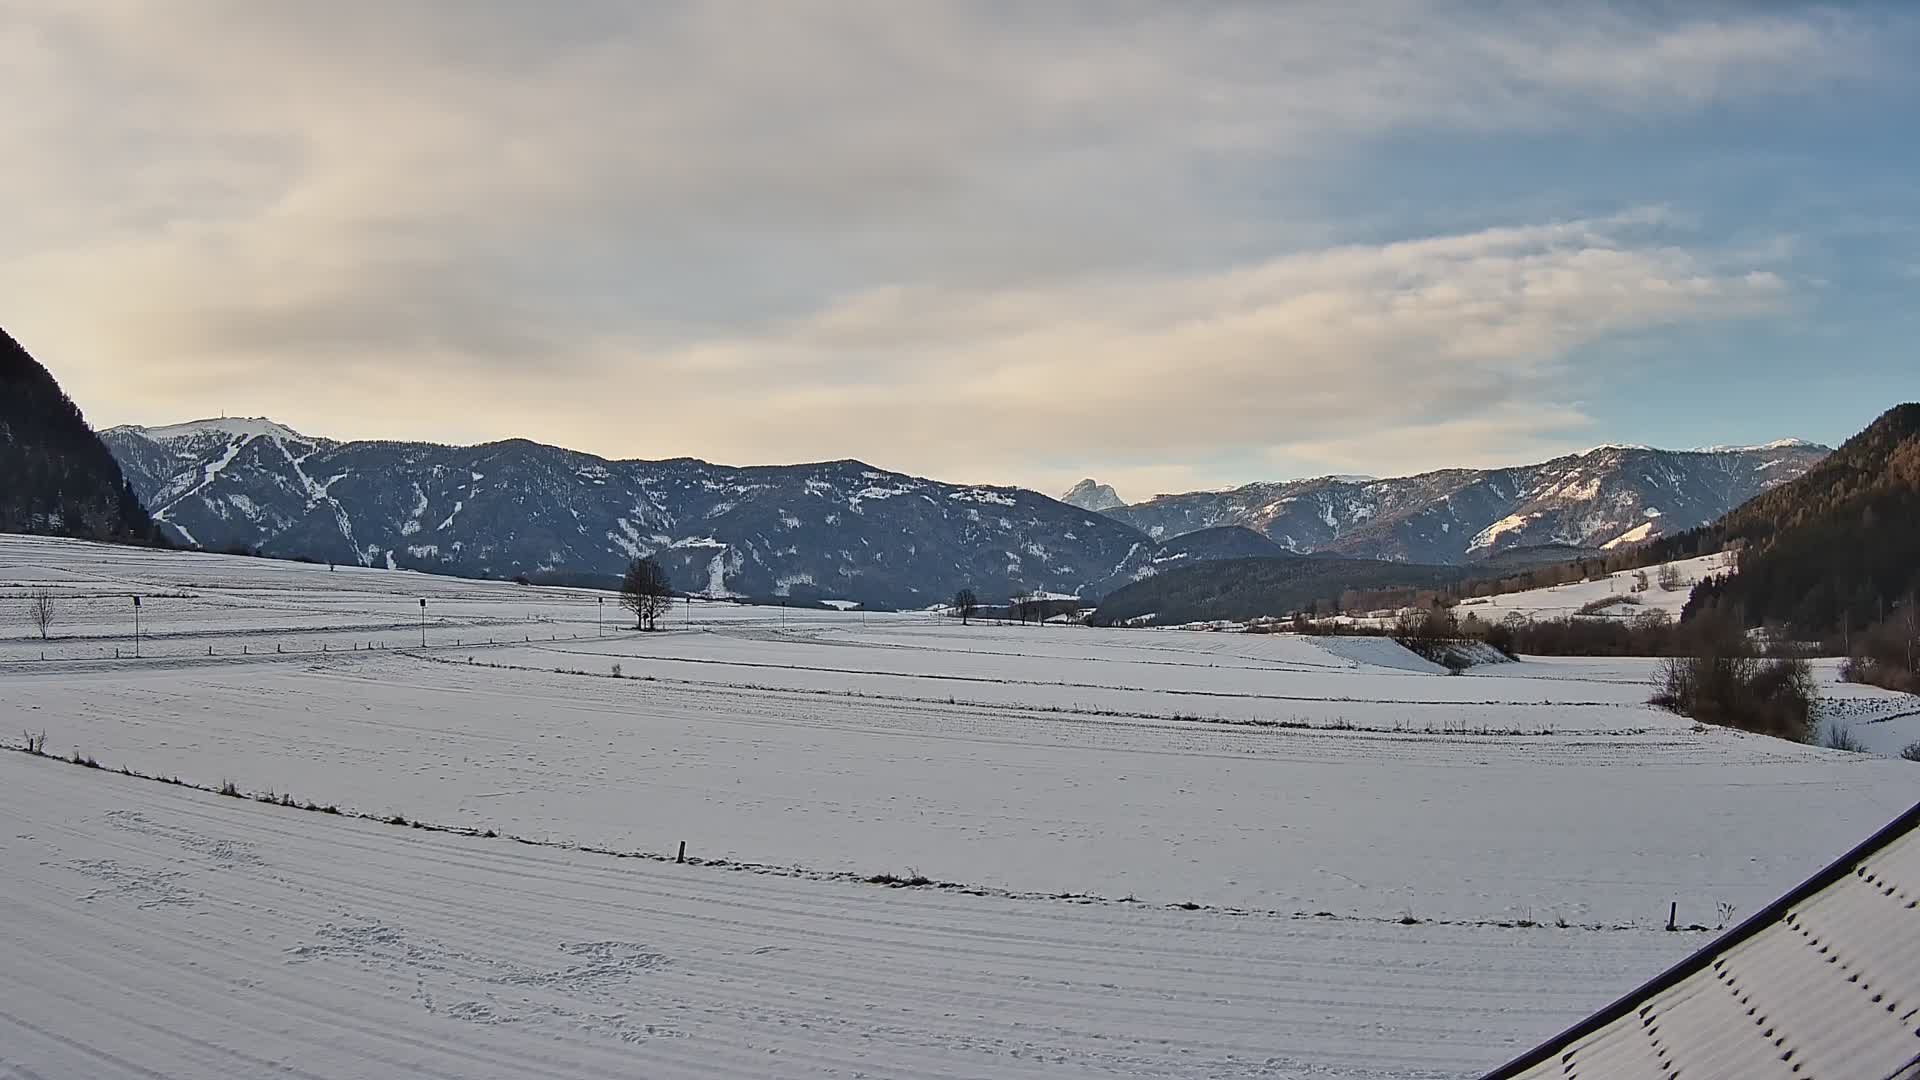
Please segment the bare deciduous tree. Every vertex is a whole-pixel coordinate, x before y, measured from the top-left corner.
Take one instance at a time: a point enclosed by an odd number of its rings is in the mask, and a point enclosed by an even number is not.
[[[656,630],[658,620],[671,604],[672,595],[671,586],[665,571],[651,556],[633,559],[622,580],[620,605],[636,614],[636,630]]]
[[[50,628],[56,617],[55,605],[51,591],[47,589],[40,589],[30,597],[29,608],[29,618],[43,641],[48,639]]]
[[[1033,611],[1033,598],[1030,592],[1023,590],[1014,593],[1009,599],[1009,606],[1020,621],[1022,625],[1026,624]]]
[[[963,626],[967,624],[972,616],[978,610],[978,601],[977,596],[971,588],[962,588],[956,592],[952,604],[952,610],[962,618]]]
[[[1906,669],[1911,674],[1920,674],[1920,607],[1915,594],[1909,593],[1900,610],[1900,620],[1906,647]]]

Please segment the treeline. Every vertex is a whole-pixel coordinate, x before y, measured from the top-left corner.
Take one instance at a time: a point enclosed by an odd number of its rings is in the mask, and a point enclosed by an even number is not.
[[[1337,558],[1288,555],[1218,560],[1185,566],[1134,582],[1106,596],[1087,622],[1103,626],[1146,620],[1161,625],[1216,620],[1249,620],[1291,612],[1336,609],[1343,595],[1358,602],[1433,594],[1467,574],[1464,568]]]
[[[1509,657],[1534,656],[1669,657],[1692,655],[1705,637],[1725,637],[1724,623],[1709,627],[1675,622],[1662,611],[1650,611],[1626,620],[1582,618],[1575,616],[1536,620],[1515,616],[1503,621],[1488,621],[1454,607],[1434,606],[1402,613],[1393,623],[1356,624],[1298,614],[1289,621],[1268,623],[1258,629],[1268,632],[1286,630],[1316,636],[1389,636],[1425,655],[1427,651],[1414,643],[1469,640],[1483,642]]]

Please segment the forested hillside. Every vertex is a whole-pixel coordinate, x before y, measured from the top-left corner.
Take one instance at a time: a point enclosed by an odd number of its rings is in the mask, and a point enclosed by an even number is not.
[[[1313,609],[1318,601],[1326,606],[1374,606],[1361,592],[1431,590],[1444,587],[1466,576],[1468,568],[1333,557],[1284,554],[1220,560],[1186,566],[1143,579],[1109,594],[1089,620],[1098,625],[1113,625],[1135,621],[1161,625],[1210,620],[1243,620]]]
[[[1748,624],[1779,623],[1806,637],[1828,635],[1874,624],[1920,591],[1920,404],[1907,403],[1890,410],[1799,479],[1770,490],[1738,507],[1708,531],[1709,536],[1740,549],[1736,574],[1701,585],[1689,607],[1689,616],[1714,607],[1735,612]]]
[[[48,371],[6,332],[0,329],[0,532],[41,533],[101,540],[150,542],[157,536],[153,524],[110,453]]]

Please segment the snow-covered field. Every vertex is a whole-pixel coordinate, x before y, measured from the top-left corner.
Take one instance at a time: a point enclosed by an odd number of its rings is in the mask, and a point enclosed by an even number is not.
[[[591,593],[0,536],[0,738],[45,731],[49,753],[91,755],[103,769],[0,753],[0,1076],[1090,1076],[1452,1077],[1474,1075],[1590,1011],[1704,942],[1705,933],[1662,931],[1670,902],[1689,925],[1753,911],[1920,797],[1920,765],[1695,727],[1644,705],[1650,661],[1527,661],[1451,678],[1384,640],[971,625],[937,618],[693,604],[651,636],[615,630],[624,615]],[[1834,685],[1834,714],[1892,744],[1911,698]],[[206,786],[277,792],[348,812],[332,816],[117,775],[120,767]],[[57,591],[54,641],[31,635],[23,597],[42,585]],[[499,836],[420,830],[351,817],[355,812]],[[132,658],[131,594],[143,595],[141,659]],[[879,874],[933,879],[922,889],[865,883]],[[671,855],[684,840],[695,865],[606,853]]]
[[[1662,567],[1650,567],[1645,570],[1649,588],[1635,592],[1639,570],[1622,570],[1601,579],[1463,600],[1455,611],[1462,617],[1471,612],[1483,621],[1497,623],[1515,615],[1530,619],[1553,619],[1579,614],[1587,605],[1610,599],[1616,602],[1597,613],[1606,616],[1628,618],[1657,610],[1677,620],[1691,595],[1693,586],[1706,578],[1731,570],[1731,556],[1717,553],[1663,565],[1672,567],[1679,587],[1667,590],[1657,582]]]

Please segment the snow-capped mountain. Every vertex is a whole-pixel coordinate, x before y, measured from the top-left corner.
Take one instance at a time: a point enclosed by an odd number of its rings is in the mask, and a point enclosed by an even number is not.
[[[1112,486],[1098,483],[1090,477],[1080,481],[1059,498],[1061,502],[1086,510],[1102,511],[1123,507],[1125,503]]]
[[[1481,559],[1514,548],[1546,544],[1601,547],[1625,545],[1706,524],[1760,492],[1801,475],[1830,452],[1824,447],[1794,439],[1758,446],[1680,452],[1629,446],[1605,446],[1534,465],[1488,470],[1453,469],[1387,480],[1330,477],[1281,483],[1256,483],[1228,491],[1162,495],[1142,503],[1102,511],[1161,540],[1213,526],[1238,525],[1253,529],[1291,552],[1323,552],[1424,563],[1457,563]]]
[[[340,442],[310,437],[264,419],[222,419],[155,428],[117,427],[102,434],[157,520],[180,540],[214,550],[233,549],[470,575],[611,584],[632,556],[659,557],[679,589],[717,595],[853,600],[917,607],[942,602],[964,585],[990,600],[1028,589],[1079,594],[1096,582],[1119,584],[1153,572],[1162,547],[1121,522],[1017,488],[950,485],[873,468],[857,461],[737,468],[691,460],[614,461],[519,439],[468,448],[397,442]],[[1202,540],[1179,544],[1180,559],[1204,558],[1212,546],[1243,555],[1245,544]]]
[[[677,589],[716,595],[858,600],[882,605],[925,606],[969,585],[986,601],[1029,589],[1097,598],[1115,588],[1189,562],[1279,552],[1328,552],[1427,563],[1467,562],[1519,547],[1553,543],[1591,547],[1626,544],[1707,522],[1775,483],[1797,477],[1827,452],[1803,442],[1686,453],[1608,446],[1533,466],[1491,470],[1449,470],[1400,479],[1329,478],[1174,495],[1095,512],[1019,488],[944,484],[848,461],[739,468],[693,460],[616,461],[518,439],[464,448],[414,442],[335,442],[254,417],[111,429],[101,435],[157,522],[178,540],[213,550],[235,549],[469,575],[610,584],[634,555],[653,554],[667,567]],[[1104,502],[1113,489],[1087,480],[1067,495]]]

